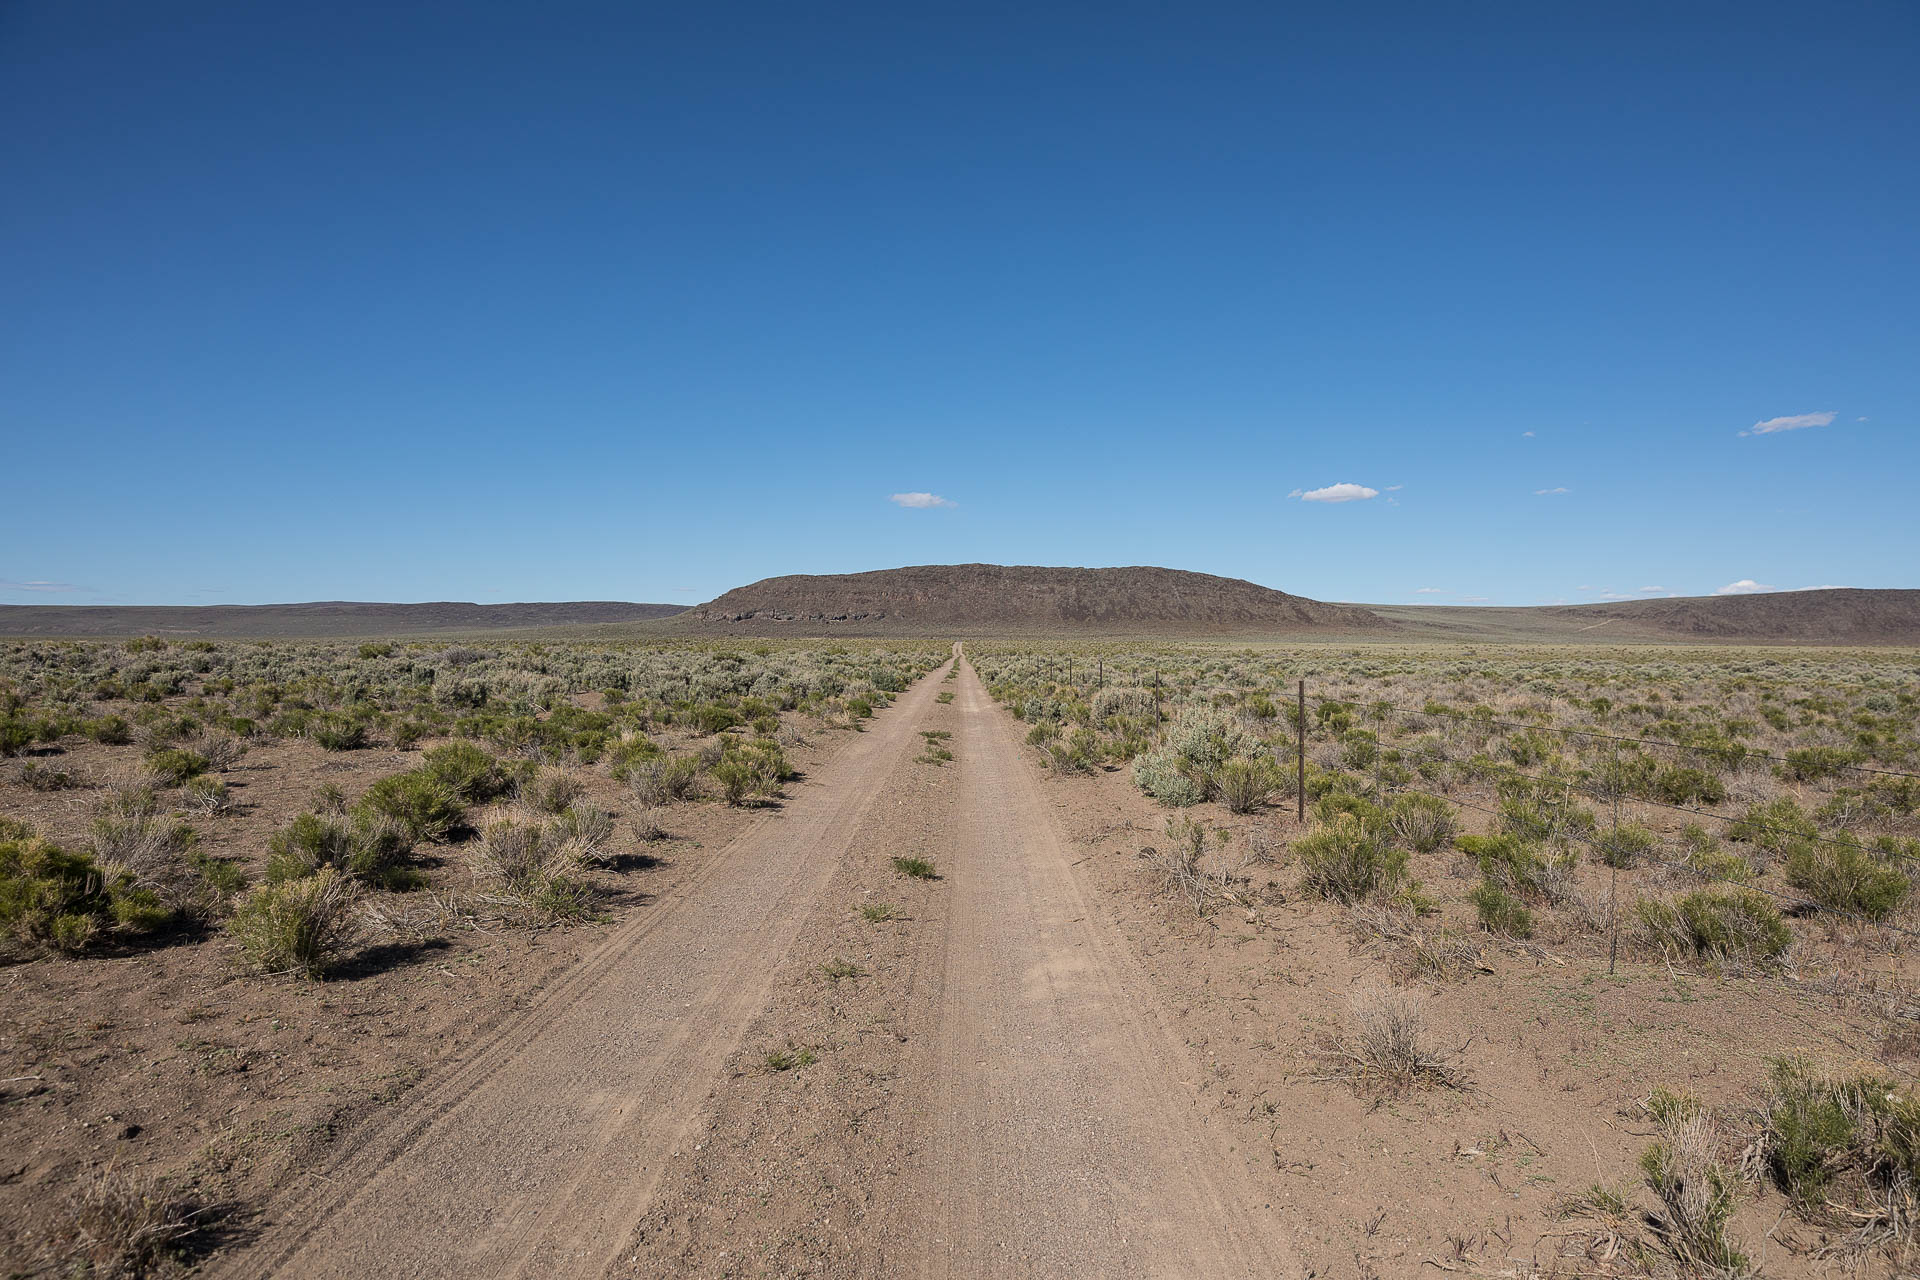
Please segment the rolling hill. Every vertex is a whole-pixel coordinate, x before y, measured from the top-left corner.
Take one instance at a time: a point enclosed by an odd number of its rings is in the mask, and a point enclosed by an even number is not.
[[[1398,626],[1364,607],[1323,603],[1235,579],[1158,567],[1078,568],[968,564],[912,567],[852,574],[779,576],[743,586],[688,611],[668,625],[675,630],[874,634],[891,632],[1022,633],[1067,631],[1124,634],[1342,635],[1360,638],[1392,634]]]

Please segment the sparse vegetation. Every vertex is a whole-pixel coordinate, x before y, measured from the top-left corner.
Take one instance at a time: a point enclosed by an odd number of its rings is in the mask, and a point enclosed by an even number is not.
[[[1467,1080],[1454,1054],[1434,1046],[1427,1030],[1419,998],[1408,992],[1384,988],[1358,992],[1351,1002],[1346,1032],[1323,1048],[1320,1056],[1330,1078],[1344,1079],[1364,1088],[1396,1093],[1425,1086],[1464,1087]]]

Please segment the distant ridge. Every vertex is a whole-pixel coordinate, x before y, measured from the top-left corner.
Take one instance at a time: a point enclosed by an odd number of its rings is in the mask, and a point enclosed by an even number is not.
[[[740,587],[691,610],[670,625],[676,629],[808,634],[824,631],[871,634],[941,631],[989,634],[1051,631],[1254,635],[1320,633],[1361,637],[1391,633],[1397,627],[1365,607],[1324,603],[1231,578],[1157,567],[1087,568],[966,564],[921,566],[848,574],[778,576]]]
[[[410,604],[328,601],[250,606],[84,606],[0,605],[0,636],[106,638],[148,635],[188,638],[353,638],[543,628],[644,621],[669,617],[685,609],[679,605],[599,601],[480,604],[454,601]]]
[[[697,606],[602,601],[481,604],[458,602],[403,604],[335,601],[253,606],[0,605],[0,637],[110,639],[150,634],[181,639],[353,639],[594,628],[590,635],[605,640],[669,639],[675,636],[1006,635],[1058,634],[1432,643],[1728,644],[1920,647],[1920,589],[1837,589],[1529,607],[1360,605],[1322,602],[1215,575],[1152,567],[1097,569],[972,564],[916,567],[837,575],[801,575],[764,579]]]
[[[1683,597],[1575,605],[1508,608],[1451,606],[1374,606],[1375,612],[1404,624],[1408,639],[1577,642],[1667,642],[1885,646],[1920,646],[1920,590],[1831,588],[1731,596]]]

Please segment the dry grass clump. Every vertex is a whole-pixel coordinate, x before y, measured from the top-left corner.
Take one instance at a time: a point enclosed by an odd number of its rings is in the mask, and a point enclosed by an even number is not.
[[[1751,1274],[1751,1263],[1726,1233],[1737,1202],[1738,1178],[1719,1157],[1719,1133],[1711,1112],[1696,1099],[1656,1090],[1647,1105],[1662,1136],[1644,1151],[1640,1163],[1647,1185],[1663,1205],[1654,1222],[1654,1231],[1675,1262],[1688,1274],[1711,1277],[1739,1277]]]
[[[176,901],[191,878],[186,856],[194,844],[193,828],[170,817],[151,788],[126,784],[107,787],[96,800],[91,835],[92,856],[110,876],[124,874],[130,881]]]
[[[1164,891],[1185,901],[1198,914],[1207,915],[1223,906],[1245,903],[1246,868],[1259,860],[1263,846],[1257,843],[1237,855],[1228,855],[1224,842],[1230,833],[1219,831],[1214,856],[1207,857],[1208,835],[1205,825],[1185,815],[1166,820],[1167,851],[1163,852],[1151,845],[1141,850],[1160,878]]]
[[[211,1239],[231,1207],[208,1203],[189,1192],[174,1190],[165,1181],[137,1179],[108,1164],[85,1173],[74,1187],[44,1248],[55,1274],[99,1280],[137,1280],[187,1267],[195,1256],[215,1242]]]
[[[1470,938],[1444,926],[1431,926],[1421,921],[1418,912],[1402,903],[1356,903],[1350,916],[1353,926],[1370,948],[1384,952],[1397,977],[1420,976],[1449,980],[1462,978],[1482,967],[1479,950]]]
[[[628,780],[630,789],[637,802],[648,808],[657,808],[688,798],[697,791],[700,768],[699,758],[692,756],[664,756],[640,761],[632,767]]]
[[[1351,1003],[1346,1031],[1323,1047],[1318,1057],[1327,1069],[1317,1078],[1342,1080],[1361,1088],[1382,1092],[1404,1092],[1426,1087],[1466,1088],[1467,1078],[1455,1052],[1436,1047],[1426,1027],[1421,1002],[1415,994],[1390,988],[1375,988],[1357,992]]]
[[[1555,1217],[1580,1221],[1580,1227],[1553,1233],[1565,1242],[1561,1258],[1579,1257],[1586,1263],[1571,1274],[1634,1277],[1697,1277],[1706,1280],[1734,1280],[1754,1274],[1750,1260],[1727,1234],[1737,1201],[1741,1178],[1721,1157],[1723,1140],[1713,1114],[1694,1097],[1657,1090],[1642,1104],[1660,1134],[1639,1160],[1644,1183],[1660,1207],[1645,1211],[1632,1184],[1610,1186],[1595,1184],[1554,1204]]]
[[[535,820],[507,818],[486,826],[475,854],[478,869],[516,903],[547,921],[576,921],[592,916],[595,894],[579,876],[582,861],[577,845]]]
[[[614,816],[604,809],[577,799],[559,814],[552,826],[553,835],[582,863],[605,864],[613,860],[611,844],[614,828]]]

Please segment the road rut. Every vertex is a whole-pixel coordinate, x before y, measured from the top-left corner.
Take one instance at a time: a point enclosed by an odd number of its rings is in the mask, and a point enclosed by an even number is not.
[[[918,1105],[916,1172],[903,1181],[914,1194],[898,1218],[904,1238],[916,1241],[912,1270],[922,1276],[1274,1276],[1297,1270],[1293,1254],[1242,1158],[1213,1135],[1207,1110],[1181,1078],[1195,1066],[1164,1020],[1137,962],[1083,896],[1046,799],[1008,724],[968,664],[959,676],[961,819],[945,860],[951,897],[937,1006],[919,1013],[929,1032],[913,1079],[932,1082]]]

